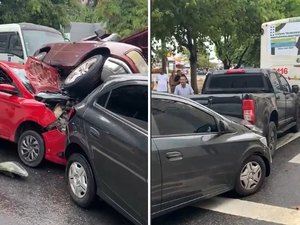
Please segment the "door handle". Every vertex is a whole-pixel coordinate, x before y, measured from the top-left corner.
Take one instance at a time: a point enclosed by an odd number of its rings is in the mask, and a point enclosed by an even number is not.
[[[182,160],[183,158],[183,156],[181,152],[169,152],[165,154],[167,155],[166,156],[169,161],[175,161]]]
[[[96,138],[99,138],[100,137],[100,133],[95,129],[96,128],[90,127],[89,132],[90,135]]]

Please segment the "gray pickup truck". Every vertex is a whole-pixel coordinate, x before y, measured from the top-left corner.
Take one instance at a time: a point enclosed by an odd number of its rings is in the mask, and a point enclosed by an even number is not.
[[[299,90],[299,86],[294,84],[291,88],[285,77],[273,70],[261,69],[234,69],[230,70],[215,71],[207,76],[202,89],[202,94],[190,97],[197,102],[208,107],[221,114],[246,120],[262,130],[263,134],[267,139],[270,150],[274,154],[276,147],[277,135],[291,129],[292,131],[297,132],[300,130],[300,118],[299,103],[300,98],[298,94]]]

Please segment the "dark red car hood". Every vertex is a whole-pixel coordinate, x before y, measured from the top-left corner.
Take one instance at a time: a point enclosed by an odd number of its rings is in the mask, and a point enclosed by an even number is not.
[[[41,92],[59,92],[61,87],[61,82],[59,74],[57,70],[53,67],[39,61],[31,57],[29,57],[26,62],[24,66],[25,72],[26,70],[27,77],[35,90],[35,94],[37,94]]]

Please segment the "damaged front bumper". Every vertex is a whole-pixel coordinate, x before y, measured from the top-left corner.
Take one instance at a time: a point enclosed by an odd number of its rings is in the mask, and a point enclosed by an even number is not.
[[[48,131],[47,131],[42,134],[44,140],[45,146],[45,159],[58,164],[65,165],[66,165],[66,161],[64,157],[65,142],[66,138],[66,134],[56,129]]]

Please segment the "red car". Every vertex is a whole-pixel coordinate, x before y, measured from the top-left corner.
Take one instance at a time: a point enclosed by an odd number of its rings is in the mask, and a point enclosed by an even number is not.
[[[59,93],[60,89],[60,82],[57,71],[52,67],[38,62],[33,59],[29,59],[26,65],[23,65],[1,61],[0,62],[0,138],[9,140],[18,144],[18,154],[23,163],[31,167],[36,167],[45,159],[61,164],[65,164],[65,160],[63,156],[65,137],[65,129],[67,122],[67,113],[70,108],[72,100],[68,97]]]
[[[90,93],[110,75],[119,74],[138,73],[147,71],[147,64],[141,54],[140,49],[134,46],[122,43],[110,42],[81,42],[77,43],[62,43],[45,46],[37,53],[36,58],[28,58],[25,65],[16,64],[0,61],[0,137],[17,143],[19,155],[24,164],[33,167],[40,165],[44,158],[53,162],[61,164],[65,164],[64,154],[65,132],[69,114],[73,105]]]

